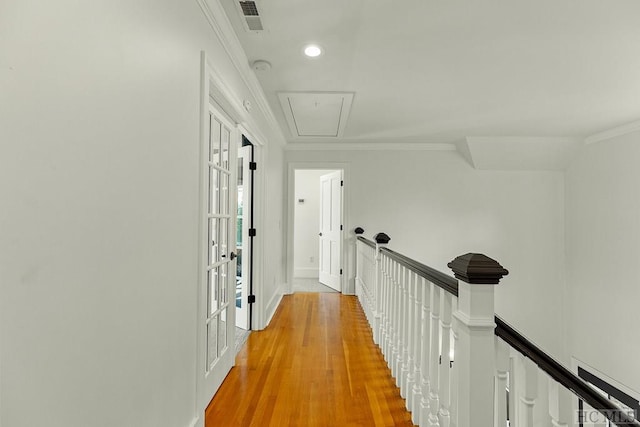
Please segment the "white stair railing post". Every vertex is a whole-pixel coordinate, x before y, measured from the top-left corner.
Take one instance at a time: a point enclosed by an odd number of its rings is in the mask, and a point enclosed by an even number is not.
[[[454,362],[457,366],[458,391],[457,410],[458,427],[490,426],[494,425],[494,401],[495,344],[494,333],[495,326],[494,299],[494,286],[508,272],[494,260],[484,255],[471,253],[458,257],[448,264],[459,280],[458,295],[458,307],[454,315],[458,325],[457,330],[458,336]]]

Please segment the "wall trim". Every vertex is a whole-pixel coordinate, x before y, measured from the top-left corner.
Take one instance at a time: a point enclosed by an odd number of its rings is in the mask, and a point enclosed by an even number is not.
[[[284,142],[286,140],[271,108],[267,101],[266,96],[262,88],[255,75],[249,66],[249,61],[236,34],[230,21],[219,0],[196,0],[208,22],[221,43],[246,86],[255,99],[258,108],[261,112],[269,125]]]
[[[359,151],[363,150],[376,151],[456,151],[457,149],[454,143],[414,143],[400,142],[396,143],[382,142],[377,143],[375,142],[292,142],[285,144],[284,151]]]
[[[638,121],[632,122],[624,125],[612,128],[587,136],[584,140],[584,144],[591,144],[615,138],[621,136],[640,131],[640,120]]]

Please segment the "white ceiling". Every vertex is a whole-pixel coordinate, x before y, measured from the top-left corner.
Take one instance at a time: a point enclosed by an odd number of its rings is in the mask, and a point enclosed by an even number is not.
[[[326,142],[323,138],[294,138],[289,131],[278,97],[278,92],[355,92],[351,111],[343,135],[331,142],[460,143],[474,137],[549,137],[551,142],[561,137],[583,137],[640,119],[640,0],[491,0],[473,1],[409,0],[402,2],[387,0],[257,0],[265,32],[248,32],[244,27],[234,0],[221,0],[250,61],[261,59],[273,64],[269,71],[255,71],[288,142]],[[321,45],[325,51],[321,57],[313,59],[303,57],[302,48],[309,41]],[[530,144],[533,139],[515,139]]]

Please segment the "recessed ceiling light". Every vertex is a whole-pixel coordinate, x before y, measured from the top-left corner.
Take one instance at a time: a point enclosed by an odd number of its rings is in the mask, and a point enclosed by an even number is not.
[[[322,53],[322,49],[317,45],[312,44],[310,45],[305,46],[304,51],[305,55],[309,57],[317,57],[321,55]]]

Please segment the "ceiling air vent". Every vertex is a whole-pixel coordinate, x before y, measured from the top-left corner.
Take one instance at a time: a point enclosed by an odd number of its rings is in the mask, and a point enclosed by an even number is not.
[[[255,1],[239,1],[239,6],[245,22],[245,28],[250,31],[260,31],[264,30],[259,14],[259,12]]]

